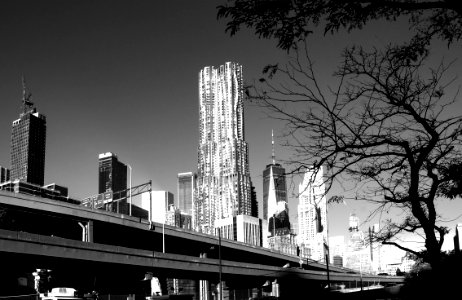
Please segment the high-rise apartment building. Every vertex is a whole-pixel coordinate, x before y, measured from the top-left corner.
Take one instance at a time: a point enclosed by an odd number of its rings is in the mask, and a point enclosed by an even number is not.
[[[23,82],[23,89],[22,110],[17,120],[13,121],[12,126],[11,149],[11,164],[10,177],[11,181],[17,180],[42,186],[44,185],[45,165],[46,129],[46,117],[38,112],[31,101],[31,94],[26,92],[25,84]]]
[[[325,250],[324,243],[327,243],[327,215],[326,188],[324,182],[324,177],[327,170],[325,167],[321,167],[317,173],[307,170],[304,175],[303,181],[299,186],[299,197],[298,214],[299,230],[298,228],[299,243],[311,249],[311,258],[317,260],[325,260]]]
[[[248,145],[245,140],[244,133],[243,80],[242,66],[236,63],[228,62],[218,68],[211,66],[203,68],[199,73],[199,136],[198,159],[197,200],[194,206],[194,218],[199,230],[208,233],[214,233],[214,221],[238,215],[252,215],[251,181],[249,172],[248,153]]]
[[[188,172],[184,173],[178,173],[178,195],[177,208],[181,210],[181,212],[185,213],[192,216],[192,209],[194,201],[194,196],[196,181],[196,175],[192,172]]]
[[[0,167],[0,183],[3,183],[9,181],[10,177],[10,170],[1,166]]]

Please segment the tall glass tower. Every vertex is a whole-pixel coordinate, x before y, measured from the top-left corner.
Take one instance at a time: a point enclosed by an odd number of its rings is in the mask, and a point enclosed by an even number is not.
[[[272,131],[272,163],[267,165],[263,172],[263,218],[268,221],[268,231],[273,235],[275,235],[277,229],[280,233],[286,234],[290,229],[289,214],[287,194],[285,168],[275,161],[274,140]]]
[[[23,87],[22,110],[18,119],[12,122],[11,153],[11,168],[10,177],[11,181],[18,180],[37,185],[43,186],[44,182],[45,166],[46,128],[46,118],[43,114],[38,113],[31,99],[31,94],[26,92],[24,81],[23,82]]]
[[[203,68],[199,73],[199,136],[198,159],[197,200],[194,206],[194,218],[199,230],[208,233],[213,233],[215,220],[243,214],[244,215],[252,215],[251,186],[248,158],[248,145],[245,141],[244,132],[243,81],[242,66],[232,62],[228,62],[217,68],[210,66]]]

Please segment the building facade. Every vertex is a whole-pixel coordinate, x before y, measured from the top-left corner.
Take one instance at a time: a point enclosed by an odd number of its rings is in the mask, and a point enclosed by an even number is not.
[[[199,133],[197,189],[196,196],[197,200],[194,205],[194,221],[199,231],[214,234],[214,224],[215,220],[241,215],[252,215],[252,197],[248,158],[248,145],[245,140],[244,131],[243,81],[242,66],[236,63],[228,62],[217,68],[210,66],[203,68],[199,73]]]
[[[178,192],[177,207],[184,213],[192,216],[192,210],[194,201],[194,197],[196,186],[196,175],[192,172],[188,172],[184,173],[179,173],[177,177],[178,179]]]
[[[173,207],[174,211],[174,197],[172,193],[168,191],[151,191],[151,194],[147,192],[141,194],[141,199],[135,199],[134,204],[147,211],[150,220],[154,222],[167,224],[167,217],[170,207]],[[175,222],[174,220],[171,222]]]
[[[0,167],[0,184],[6,182],[10,180],[10,170],[1,166]]]
[[[263,219],[269,220],[269,218],[273,216],[278,214],[283,211],[288,211],[287,191],[286,184],[285,170],[280,164],[276,163],[268,164],[263,172]]]
[[[367,273],[373,273],[372,252],[370,247],[362,230],[360,230],[359,225],[360,224],[359,219],[356,214],[352,213],[349,218],[349,229],[348,227],[350,233],[348,242],[344,256],[344,266],[348,268]]]
[[[302,182],[299,186],[299,194],[298,217],[299,227],[298,231],[299,243],[300,245],[311,249],[311,259],[321,261],[325,260],[326,249],[324,245],[327,244],[327,212],[326,189],[324,182],[324,177],[327,169],[323,167],[316,173],[310,170],[306,171]]]
[[[238,215],[232,217],[224,218],[216,220],[214,228],[215,232],[214,234],[218,236],[218,229],[222,230],[221,231],[221,237],[223,238],[237,241],[252,245],[261,246],[266,246],[264,235],[266,231],[265,229],[267,225],[264,220],[247,215]]]
[[[117,155],[111,152],[108,152],[99,154],[99,170],[98,193],[100,194],[108,192],[112,192],[112,198],[114,201],[105,205],[104,208],[107,210],[119,213],[127,214],[129,210],[126,197],[127,193],[126,191],[127,187],[127,166],[118,160]]]
[[[118,158],[116,154],[109,152],[99,154],[99,176],[98,193],[102,193],[111,191],[114,192],[118,192],[127,189],[127,166],[118,160]]]
[[[342,267],[343,265],[343,260],[345,253],[345,237],[343,236],[332,236],[334,237],[329,237],[329,255],[330,263]]]
[[[278,163],[276,163],[275,156],[273,131],[272,133],[272,163],[267,165],[263,172],[263,219],[268,220],[272,217],[277,217],[278,214],[285,211],[288,217],[289,212],[288,205],[285,169]],[[269,222],[270,227],[273,222]],[[289,221],[287,217],[287,223]]]
[[[18,180],[36,185],[43,186],[45,173],[45,159],[46,137],[46,117],[38,112],[31,101],[31,94],[26,92],[24,86],[22,104],[22,111],[18,119],[12,122],[11,151],[11,160],[10,181]]]

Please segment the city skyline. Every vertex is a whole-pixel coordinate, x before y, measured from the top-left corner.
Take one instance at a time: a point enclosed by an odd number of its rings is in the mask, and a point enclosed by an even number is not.
[[[0,14],[0,33],[3,43],[0,73],[1,116],[0,121],[0,166],[10,168],[10,151],[11,123],[20,112],[21,86],[21,74],[25,75],[35,103],[47,117],[47,148],[45,174],[45,183],[55,182],[68,187],[70,196],[80,199],[96,194],[98,182],[98,153],[115,152],[133,167],[133,185],[140,184],[152,179],[154,189],[177,192],[177,174],[197,170],[198,109],[197,73],[205,66],[221,64],[226,61],[235,61],[243,65],[246,83],[258,79],[264,66],[285,59],[287,53],[276,48],[276,42],[256,38],[251,31],[244,30],[232,38],[225,31],[225,22],[216,20],[216,6],[225,1],[202,1],[196,4],[190,1],[142,2],[113,1],[109,4],[96,1],[69,2],[49,1],[40,4],[33,1],[6,1],[6,7]],[[262,171],[271,159],[271,128],[275,129],[276,136],[282,135],[282,125],[278,122],[268,119],[262,109],[246,103],[246,140],[249,144],[249,162],[252,181],[255,186],[262,218]],[[402,26],[390,23],[388,35],[378,35],[371,29],[338,36],[316,35],[312,48],[322,76],[330,76],[339,58],[339,52],[346,42],[370,40],[384,44],[390,39],[402,38]],[[346,206],[328,208],[333,220],[330,224],[330,235],[344,234],[347,229],[349,212],[356,211],[364,221],[369,206],[348,201]],[[297,224],[296,209],[298,202],[295,197],[298,181],[288,181],[288,190],[291,222]],[[443,213],[444,219],[459,221],[456,209],[450,210],[446,207]],[[278,150],[282,162],[287,158],[287,151]],[[460,46],[454,46],[453,53],[460,53]],[[446,45],[442,45],[436,51],[443,51]],[[460,61],[453,65],[460,70]],[[456,201],[445,201],[456,206]]]

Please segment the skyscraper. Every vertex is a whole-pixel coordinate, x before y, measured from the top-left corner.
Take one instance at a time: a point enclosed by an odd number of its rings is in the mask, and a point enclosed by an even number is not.
[[[106,153],[99,154],[99,178],[98,193],[102,193],[111,191],[114,192],[118,192],[127,189],[127,166],[118,160],[118,157],[114,153],[108,152]]]
[[[182,212],[187,214],[192,215],[192,210],[194,199],[194,195],[196,180],[196,175],[192,172],[188,172],[184,173],[178,173],[178,207]]]
[[[113,192],[113,196],[112,199],[116,201],[109,203],[104,206],[106,210],[124,214],[128,214],[129,210],[126,197],[127,193],[126,191],[127,187],[127,166],[118,160],[117,156],[110,152],[99,154],[99,174],[98,193],[101,194],[107,192]]]
[[[267,165],[263,173],[263,219],[268,220],[269,230],[273,236],[276,229],[285,229],[290,230],[289,214],[288,207],[285,170],[281,165],[275,162],[274,142],[273,133],[272,134],[272,163]]]
[[[11,151],[11,166],[10,177],[11,181],[17,180],[38,185],[42,187],[44,183],[45,165],[46,127],[46,118],[43,114],[38,113],[31,99],[31,94],[26,92],[25,84],[23,79],[23,87],[22,110],[17,120],[13,121],[12,126]]]
[[[252,215],[251,186],[248,158],[248,146],[244,138],[243,76],[242,71],[242,66],[236,63],[228,62],[218,68],[211,66],[203,68],[199,73],[199,136],[198,159],[197,199],[194,209],[195,223],[202,232],[213,233],[215,220],[243,214],[244,215]]]
[[[299,243],[311,249],[312,259],[319,260],[325,260],[325,254],[324,243],[327,243],[327,218],[326,188],[323,180],[327,168],[323,167],[315,174],[312,170],[307,170],[304,175],[303,181],[299,186],[299,203],[298,207],[299,235]]]

